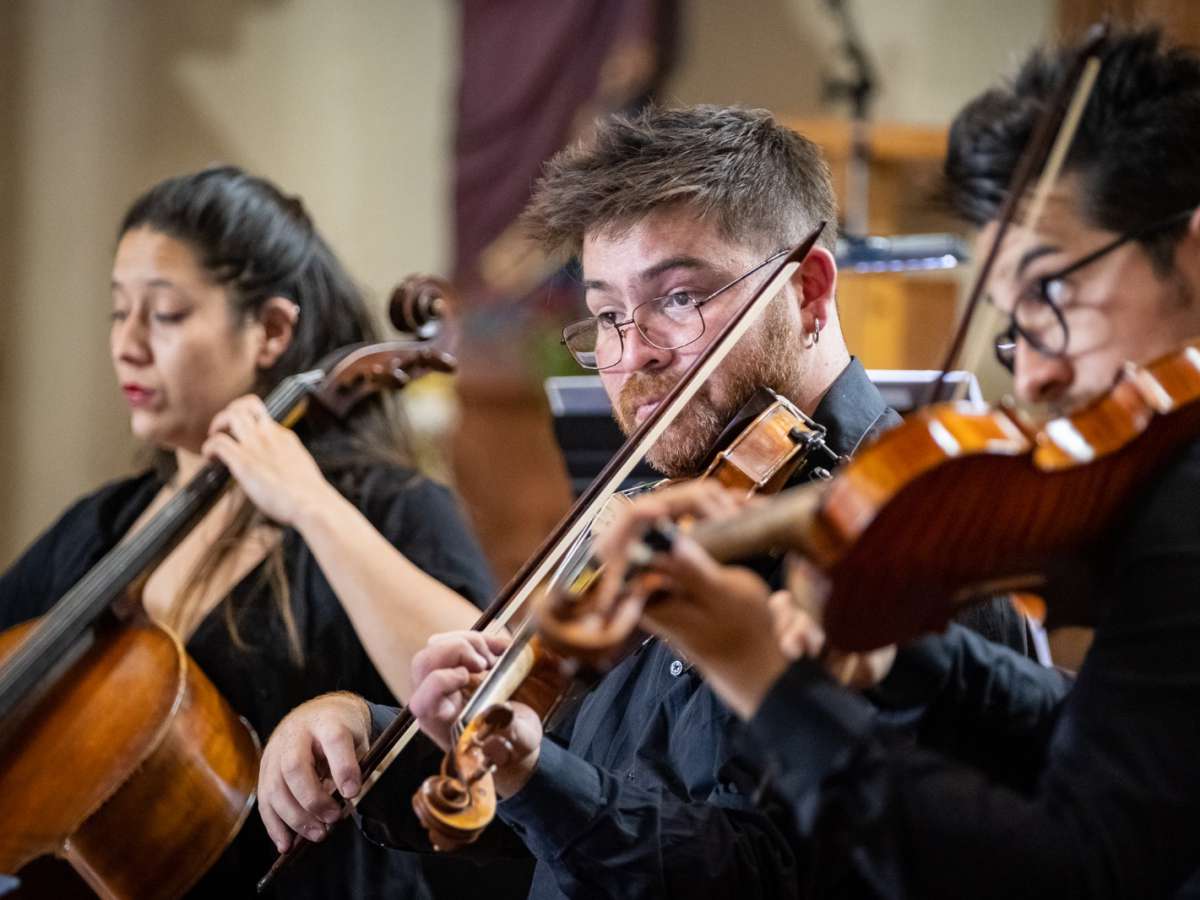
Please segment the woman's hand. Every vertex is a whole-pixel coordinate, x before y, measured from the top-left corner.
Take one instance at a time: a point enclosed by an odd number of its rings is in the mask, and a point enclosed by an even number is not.
[[[201,450],[206,458],[224,463],[248,497],[263,514],[281,525],[299,527],[300,520],[341,497],[326,480],[313,458],[293,431],[274,422],[259,396],[248,395],[237,399],[215,416],[210,426],[209,437]]]

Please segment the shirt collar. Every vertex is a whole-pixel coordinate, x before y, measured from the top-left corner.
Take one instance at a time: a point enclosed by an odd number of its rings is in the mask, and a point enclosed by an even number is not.
[[[865,439],[900,422],[898,414],[888,406],[856,357],[852,359],[830,386],[812,414],[812,418],[826,428],[826,441],[829,447],[840,455],[851,455]]]

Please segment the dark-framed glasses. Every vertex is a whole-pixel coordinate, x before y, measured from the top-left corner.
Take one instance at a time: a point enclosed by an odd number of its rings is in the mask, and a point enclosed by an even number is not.
[[[1069,338],[1069,328],[1061,305],[1067,277],[1107,255],[1125,244],[1184,223],[1194,214],[1196,207],[1190,207],[1136,230],[1124,233],[1086,255],[1062,268],[1037,279],[1017,297],[1007,329],[995,336],[993,347],[997,361],[1010,372],[1014,371],[1017,342],[1022,340],[1039,353],[1052,357],[1061,357],[1066,354]]]
[[[617,312],[607,312],[571,323],[562,330],[562,341],[579,365],[587,369],[602,370],[616,365],[623,356],[625,331],[631,326],[636,328],[643,341],[659,350],[673,350],[689,345],[703,336],[706,327],[702,307],[772,262],[790,252],[785,249],[777,252],[706,296],[697,298],[691,292],[679,291],[645,301],[633,308],[628,319],[620,320]]]

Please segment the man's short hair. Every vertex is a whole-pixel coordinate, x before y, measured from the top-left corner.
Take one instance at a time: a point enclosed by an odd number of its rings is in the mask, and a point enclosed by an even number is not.
[[[1200,144],[1200,56],[1191,50],[1166,46],[1161,32],[1154,27],[1119,31],[1107,38],[1099,52],[1101,68],[1062,171],[1079,177],[1084,218],[1094,226],[1116,232],[1130,232],[1200,204],[1200,166],[1197,155]],[[1033,51],[1011,81],[983,93],[962,110],[952,124],[944,171],[947,200],[967,220],[979,226],[997,217],[1014,170],[1040,114],[1068,74],[1081,49],[1076,44]],[[1156,235],[1142,242],[1160,270],[1170,270],[1174,245],[1187,225]]]
[[[831,250],[836,244],[836,207],[828,165],[817,145],[778,123],[766,110],[703,105],[680,108],[650,107],[633,116],[612,116],[600,121],[592,137],[558,153],[547,164],[523,218],[527,233],[549,253],[579,253],[586,234],[627,228],[657,209],[681,205],[714,222],[724,238],[771,252],[800,242],[822,219],[827,222],[820,243]]]

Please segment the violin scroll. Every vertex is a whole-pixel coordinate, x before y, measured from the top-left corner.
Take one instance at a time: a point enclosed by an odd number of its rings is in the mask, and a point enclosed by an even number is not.
[[[321,365],[327,374],[313,392],[318,401],[337,417],[342,418],[362,399],[375,392],[400,389],[416,378],[435,372],[452,373],[457,367],[457,362],[450,353],[435,348],[432,339],[438,336],[454,301],[454,294],[448,282],[443,279],[426,275],[409,275],[393,292],[389,302],[389,317],[394,327],[417,338],[351,347]]]
[[[412,799],[414,812],[429,835],[432,846],[439,851],[453,851],[475,841],[494,817],[497,802],[493,777],[497,755],[508,756],[514,743],[513,728],[515,717],[511,704],[501,703],[490,707],[469,722],[452,751],[443,760],[440,774],[427,778]]]

